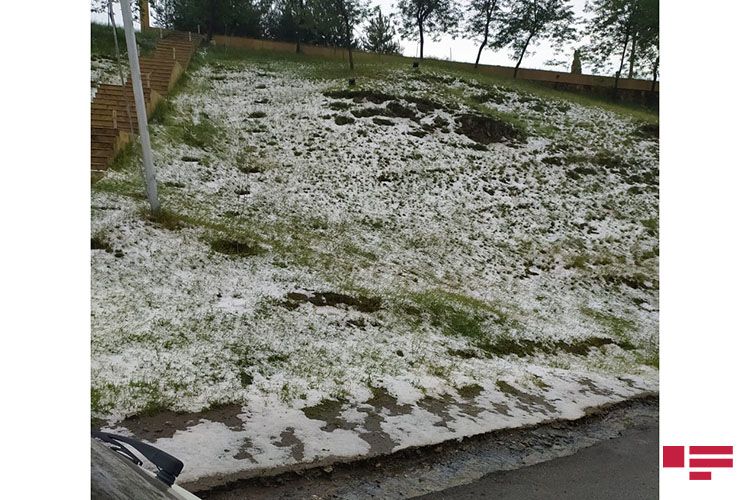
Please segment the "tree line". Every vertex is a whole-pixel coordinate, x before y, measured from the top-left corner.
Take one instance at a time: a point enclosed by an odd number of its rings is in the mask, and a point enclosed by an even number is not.
[[[166,28],[187,31],[200,30],[209,37],[219,34],[295,42],[299,53],[305,44],[341,47],[349,51],[349,66],[353,68],[352,50],[359,49],[386,54],[402,52],[396,36],[419,42],[419,58],[423,59],[426,40],[439,41],[442,36],[464,37],[480,43],[474,66],[479,65],[483,50],[510,50],[515,60],[515,78],[525,56],[542,41],[550,42],[560,52],[569,44],[586,37],[588,41],[577,47],[572,72],[580,72],[581,62],[589,65],[595,73],[614,72],[616,88],[620,77],[651,76],[655,83],[659,69],[659,0],[587,0],[584,18],[576,17],[570,0],[398,0],[396,15],[384,15],[378,7],[370,8],[368,0],[150,0],[158,24]],[[100,7],[107,0],[92,0],[92,8]]]

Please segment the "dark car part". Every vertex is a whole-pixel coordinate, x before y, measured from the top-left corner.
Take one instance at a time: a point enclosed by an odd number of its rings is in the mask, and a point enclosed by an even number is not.
[[[158,471],[156,477],[167,485],[172,486],[184,467],[183,462],[171,455],[157,448],[132,438],[117,435],[98,431],[92,431],[92,437],[100,440],[110,445],[110,448],[126,457],[137,465],[142,465],[141,461],[128,449],[122,443],[131,446],[139,452],[148,460],[157,467]]]

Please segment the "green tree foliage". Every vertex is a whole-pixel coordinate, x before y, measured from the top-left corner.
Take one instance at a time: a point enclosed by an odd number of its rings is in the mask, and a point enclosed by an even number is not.
[[[288,0],[286,1],[274,2],[266,14],[265,23],[266,31],[268,37],[276,40],[289,41],[303,41],[303,35],[302,22],[300,12],[296,7],[301,3],[297,0]],[[298,43],[298,53],[300,49]]]
[[[468,19],[463,32],[471,39],[481,40],[474,67],[478,67],[482,51],[488,44],[490,37],[490,33],[496,34],[499,33],[502,27],[502,20],[500,6],[501,0],[471,0],[468,6]]]
[[[641,0],[640,14],[637,19],[637,59],[635,52],[633,55],[635,62],[637,72],[643,74],[651,74],[653,82],[652,85],[652,92],[654,89],[656,80],[658,76],[659,64],[659,0]]]
[[[571,73],[574,74],[581,74],[582,72],[582,67],[581,63],[580,50],[576,49],[574,53],[573,61],[571,67]]]
[[[400,53],[401,48],[396,38],[395,26],[392,20],[392,16],[384,16],[378,6],[373,11],[368,23],[364,29],[364,34],[361,40],[362,47],[366,50],[373,52],[384,54],[389,54]]]
[[[505,0],[501,17],[504,29],[498,33],[491,46],[495,48],[510,47],[517,61],[514,72],[514,78],[516,77],[523,58],[530,46],[539,41],[545,39],[561,44],[574,38],[577,33],[574,26],[575,18],[570,2],[566,0]]]
[[[339,17],[338,6],[331,3],[337,0],[308,0],[307,4],[310,34],[310,43],[321,45],[342,47],[346,46],[346,39],[341,28],[341,21]]]
[[[91,12],[96,13],[105,13],[109,12],[108,8],[109,0],[90,0],[91,9],[90,7]],[[134,20],[138,20],[140,12],[140,1],[131,1],[131,10]],[[113,8],[115,13],[119,13],[121,8],[118,4],[119,3],[117,0],[113,0],[114,3]]]
[[[251,0],[156,0],[151,3],[154,7],[157,23],[167,28],[183,31],[195,31],[199,29],[210,38],[215,33],[220,33],[237,36],[260,37],[265,35],[264,18],[271,6],[268,0],[255,1]]]
[[[362,0],[333,0],[333,10],[335,13],[335,18],[333,24],[334,32],[338,33],[338,39],[343,41],[343,46],[347,48],[350,69],[354,70],[353,56],[352,51],[356,42],[353,35],[354,27],[360,24],[367,12],[367,8]]]
[[[657,74],[658,68],[658,25],[659,11],[658,0],[589,0],[585,9],[592,14],[586,28],[591,35],[591,41],[587,53],[596,71],[609,70],[613,67],[612,60],[617,57],[614,67],[616,80],[615,89],[628,61],[628,77],[632,78],[640,72]]]
[[[424,38],[426,33],[430,33],[433,41],[439,41],[441,34],[456,34],[461,17],[461,12],[453,0],[399,0],[398,5],[401,18],[402,34],[405,38],[419,41],[420,53],[419,59],[423,59]]]
[[[279,0],[281,1],[270,2],[265,15],[264,24],[267,36],[273,39],[285,41],[292,41],[296,43],[296,52],[301,54],[301,44],[305,42],[309,42],[311,38],[311,21],[308,6],[308,2],[304,0]]]

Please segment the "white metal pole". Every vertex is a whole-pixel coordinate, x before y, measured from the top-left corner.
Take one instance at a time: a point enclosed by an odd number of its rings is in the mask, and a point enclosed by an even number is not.
[[[142,148],[144,173],[147,195],[153,215],[157,215],[160,211],[152,153],[149,134],[147,116],[138,60],[138,55],[131,11],[130,0],[120,0],[131,74],[140,138]]]

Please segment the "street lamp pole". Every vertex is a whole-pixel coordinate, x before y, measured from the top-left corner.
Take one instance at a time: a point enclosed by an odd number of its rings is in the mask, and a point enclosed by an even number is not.
[[[148,127],[148,120],[143,92],[135,35],[131,10],[130,0],[120,0],[131,75],[141,146],[142,146],[144,175],[148,200],[150,205],[152,215],[158,215],[160,211],[151,145]]]

